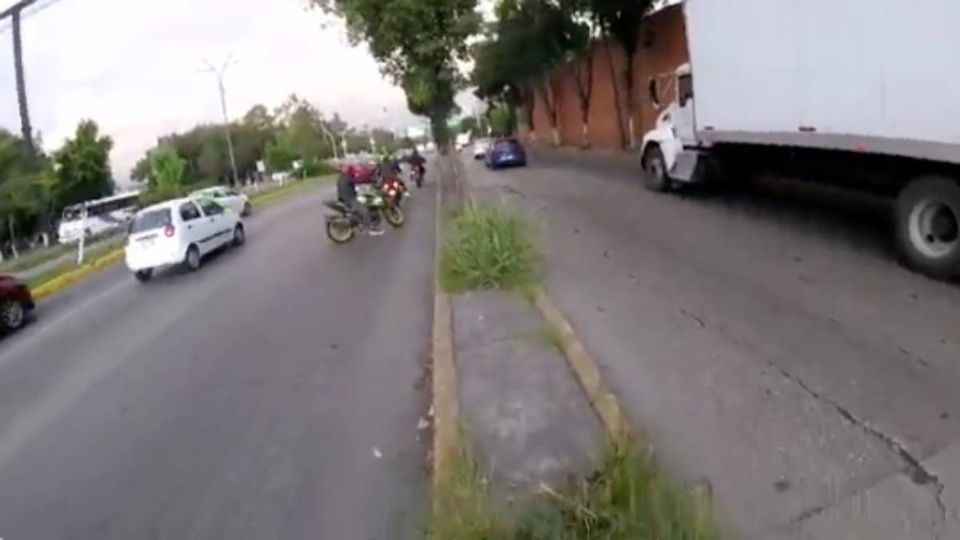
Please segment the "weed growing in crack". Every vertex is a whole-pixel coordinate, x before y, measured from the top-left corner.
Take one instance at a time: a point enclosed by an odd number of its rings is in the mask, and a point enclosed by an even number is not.
[[[693,496],[675,488],[665,479],[650,455],[628,444],[610,446],[601,460],[595,473],[586,480],[558,489],[542,485],[524,508],[506,511],[490,498],[489,480],[468,453],[461,453],[451,465],[451,472],[436,494],[438,505],[428,536],[432,540],[715,540],[722,538],[705,509],[700,507]]]
[[[480,204],[471,204],[449,222],[449,228],[441,251],[440,262],[440,284],[448,292],[489,289],[514,289],[528,286],[537,280],[540,261],[540,255],[526,226],[520,218],[499,206]]]

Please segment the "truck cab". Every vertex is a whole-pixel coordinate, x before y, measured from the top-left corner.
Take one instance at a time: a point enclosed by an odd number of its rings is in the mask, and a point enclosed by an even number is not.
[[[697,171],[700,151],[704,146],[697,136],[692,72],[688,62],[677,68],[674,74],[675,80],[671,87],[676,89],[674,97],[657,118],[654,128],[643,136],[641,148],[642,163],[648,174],[647,179],[648,187],[657,191],[665,191],[675,182],[693,182],[698,181]]]

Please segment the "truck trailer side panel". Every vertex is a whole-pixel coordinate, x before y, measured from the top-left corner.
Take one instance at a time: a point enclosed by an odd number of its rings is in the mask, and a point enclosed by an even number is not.
[[[686,0],[685,11],[694,84],[697,136],[702,141],[785,145],[879,153],[960,163],[960,70],[937,59],[952,58],[960,51],[960,0]]]

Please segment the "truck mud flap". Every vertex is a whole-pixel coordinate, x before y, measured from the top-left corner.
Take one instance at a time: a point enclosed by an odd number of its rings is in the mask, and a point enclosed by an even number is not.
[[[676,157],[673,168],[670,171],[669,176],[674,180],[685,182],[696,182],[700,180],[698,177],[702,175],[696,175],[700,154],[698,151],[690,150],[682,150]]]

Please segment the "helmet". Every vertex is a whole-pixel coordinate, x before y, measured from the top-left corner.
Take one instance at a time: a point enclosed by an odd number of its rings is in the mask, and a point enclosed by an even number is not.
[[[359,182],[368,182],[372,174],[371,168],[362,164],[356,163],[348,163],[341,166],[340,171],[343,174]]]

